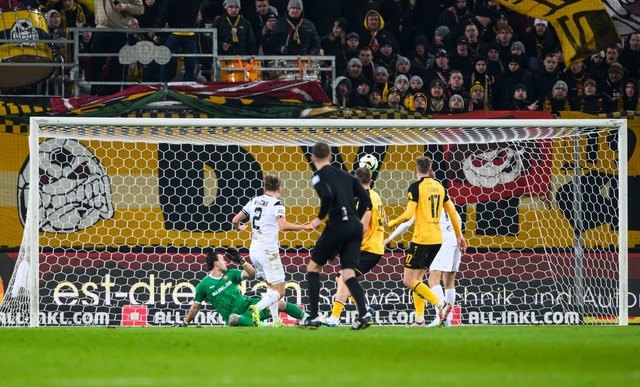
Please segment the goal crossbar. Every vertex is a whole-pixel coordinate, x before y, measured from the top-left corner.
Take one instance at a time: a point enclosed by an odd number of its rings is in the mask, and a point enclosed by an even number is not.
[[[31,127],[39,126],[42,137],[57,138],[66,138],[72,135],[86,139],[99,138],[125,142],[140,141],[140,135],[144,135],[147,142],[183,143],[188,142],[196,144],[213,143],[220,145],[273,145],[275,140],[280,145],[294,146],[311,145],[322,140],[333,146],[411,144],[420,141],[433,144],[494,142],[518,140],[532,140],[573,135],[578,128],[617,128],[626,123],[625,119],[566,119],[561,120],[547,119],[526,120],[526,127],[522,127],[521,120],[402,120],[383,120],[367,119],[363,120],[291,119],[201,119],[117,118],[54,117],[31,117]]]

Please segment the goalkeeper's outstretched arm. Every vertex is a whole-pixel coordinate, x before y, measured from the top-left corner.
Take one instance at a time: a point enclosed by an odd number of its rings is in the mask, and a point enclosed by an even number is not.
[[[196,316],[199,310],[200,310],[201,304],[196,302],[193,302],[187,314],[181,323],[178,323],[173,326],[180,327],[186,327]]]
[[[201,307],[201,304],[194,302],[193,302],[184,320],[186,323],[190,323],[196,316]]]

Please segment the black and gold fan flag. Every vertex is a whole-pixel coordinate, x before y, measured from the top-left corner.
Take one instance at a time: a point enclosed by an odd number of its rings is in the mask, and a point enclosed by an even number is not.
[[[603,2],[598,0],[495,0],[500,4],[518,13],[548,21],[554,28],[560,40],[567,65],[585,58],[604,49],[608,46],[620,42],[620,36],[610,16],[604,7]]]

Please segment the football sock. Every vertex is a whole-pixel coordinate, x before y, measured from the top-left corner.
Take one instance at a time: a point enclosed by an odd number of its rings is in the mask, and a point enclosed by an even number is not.
[[[287,302],[286,305],[284,312],[288,315],[294,318],[295,318],[299,319],[304,317],[305,312],[300,309],[297,305],[293,304]]]
[[[333,317],[340,318],[342,312],[344,308],[344,303],[336,300],[333,304],[331,317],[332,316]]]
[[[310,305],[309,312],[310,318],[315,319],[318,315],[319,302],[320,294],[320,277],[319,273],[315,272],[307,272],[306,275],[308,289],[309,295],[308,293]]]
[[[416,292],[412,292],[413,300],[416,314],[416,318],[415,321],[419,323],[423,322],[424,321],[424,317],[425,299],[419,296]]]
[[[411,287],[412,291],[416,293],[421,297],[425,299],[436,306],[441,306],[442,302],[433,292],[427,285],[420,281],[415,281]]]
[[[273,304],[277,304],[277,303],[281,297],[280,293],[272,289],[267,289],[266,293],[262,298],[256,305],[256,306],[260,312],[261,311],[266,308]]]
[[[438,285],[433,286],[431,289],[436,296],[441,300],[445,298],[445,296],[443,292],[442,286],[438,284]],[[438,309],[439,308],[435,307],[434,308],[436,312],[436,319],[438,319]]]
[[[446,301],[447,302],[453,305],[454,304],[455,304],[456,293],[455,289],[445,289],[445,292],[444,297]]]
[[[355,305],[356,303],[356,301],[351,294],[350,296],[349,294],[349,298],[351,302]]]
[[[269,306],[269,310],[272,317],[272,319],[274,323],[279,322],[281,321],[280,314],[278,310],[278,302],[275,303],[270,305]]]
[[[455,288],[453,289],[445,289],[445,295],[444,297],[446,301],[452,305],[456,304],[455,303],[456,296],[456,292]],[[453,318],[453,313],[450,313],[449,316],[449,320]]]
[[[358,277],[351,277],[345,282],[351,294],[355,301],[358,311],[360,317],[364,316],[367,312],[366,302],[365,298],[364,291],[357,278]]]

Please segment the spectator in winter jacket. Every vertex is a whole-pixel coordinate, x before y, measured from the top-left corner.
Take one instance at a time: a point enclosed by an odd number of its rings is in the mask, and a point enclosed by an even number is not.
[[[528,99],[527,89],[526,85],[520,83],[516,84],[513,90],[512,98],[508,101],[506,106],[508,110],[512,110],[533,111],[538,110],[538,106],[537,101],[532,103]]]
[[[539,106],[542,111],[552,112],[569,111],[570,109],[570,105],[567,97],[568,95],[568,85],[563,81],[559,80],[553,87],[551,94],[544,97],[541,102]]]
[[[571,111],[578,111],[593,114],[600,114],[604,112],[606,102],[598,93],[596,80],[590,78],[585,80],[583,87],[584,92],[582,96],[577,97],[570,100]]]
[[[541,101],[546,96],[551,93],[552,89],[561,75],[557,68],[558,62],[555,52],[551,52],[546,54],[542,63],[542,67],[532,73],[533,81],[533,91],[531,94],[531,99]]]
[[[241,4],[240,0],[226,0],[224,3],[225,13],[214,21],[213,26],[218,31],[217,35],[218,39],[217,43],[219,55],[258,55],[258,46],[251,23],[240,14]]]
[[[287,15],[279,21],[275,28],[280,48],[280,54],[289,56],[294,55],[308,56],[309,55],[318,55],[321,49],[320,40],[315,26],[313,22],[303,17],[303,4],[302,0],[290,0],[287,7]]]
[[[381,15],[375,10],[371,10],[366,13],[364,20],[364,30],[359,34],[360,38],[360,45],[367,45],[372,48],[373,52],[377,52],[381,45],[379,41],[380,37],[385,37],[392,42],[394,52],[399,52],[399,46],[394,36],[389,32],[384,29],[385,23]]]

